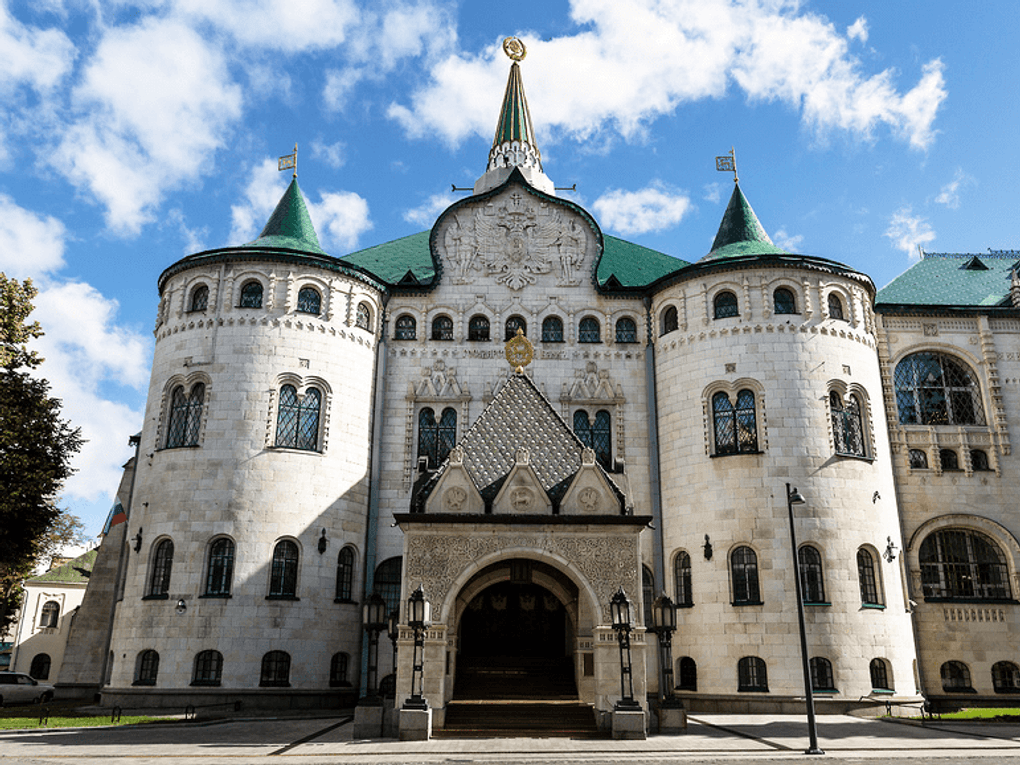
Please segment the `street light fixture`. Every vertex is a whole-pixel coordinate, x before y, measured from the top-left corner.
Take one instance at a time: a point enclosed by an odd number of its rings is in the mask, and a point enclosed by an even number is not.
[[[430,626],[431,615],[430,611],[431,605],[425,597],[423,588],[420,583],[417,588],[410,596],[407,602],[408,624],[414,632],[414,648],[412,660],[411,696],[405,701],[403,708],[410,710],[427,710],[428,706],[423,694],[424,631]]]
[[[386,627],[386,601],[377,593],[373,593],[363,607],[363,625],[369,637],[367,691],[366,699],[372,703],[378,701],[378,641],[380,631]]]
[[[801,647],[802,668],[805,690],[807,718],[809,731],[809,747],[804,754],[821,754],[825,753],[818,745],[812,685],[810,673],[803,602],[803,594],[794,521],[793,506],[807,503],[805,499],[796,488],[787,483],[786,490],[793,560],[798,619]]]
[[[621,675],[621,698],[615,707],[619,710],[631,710],[640,709],[640,706],[633,696],[632,666],[630,644],[631,619],[630,612],[631,604],[622,587],[611,597],[610,608],[612,627],[616,632],[620,653]]]
[[[682,702],[676,697],[674,687],[674,675],[672,661],[672,635],[676,628],[676,607],[670,598],[663,591],[653,604],[652,610],[654,629],[658,636],[660,652],[660,707],[665,708],[683,708]]]
[[[399,636],[399,609],[394,609],[389,613],[388,620],[387,633],[392,645],[392,671],[393,683],[392,688],[395,695],[395,688],[397,669],[397,643]]]

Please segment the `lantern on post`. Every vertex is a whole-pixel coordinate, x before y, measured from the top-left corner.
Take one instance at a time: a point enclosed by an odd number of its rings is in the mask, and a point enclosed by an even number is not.
[[[409,596],[407,603],[408,624],[414,632],[414,646],[412,662],[411,695],[405,702],[404,709],[426,710],[428,706],[423,694],[424,633],[429,626],[431,616],[430,611],[431,604],[425,597],[423,588],[421,584]]]
[[[373,593],[363,607],[363,625],[368,634],[369,640],[367,690],[366,698],[371,701],[376,701],[378,697],[378,641],[380,631],[386,627],[386,601],[377,593]]]
[[[672,663],[672,636],[676,629],[676,608],[673,602],[663,591],[653,604],[652,611],[654,629],[658,636],[660,652],[660,706],[668,708],[682,707],[681,703],[676,697],[674,687],[674,675]]]
[[[641,708],[633,696],[632,668],[630,642],[631,620],[631,604],[622,587],[610,599],[610,612],[613,629],[616,633],[620,651],[621,679],[621,698],[615,708],[622,710],[629,710]]]
[[[391,642],[392,650],[392,663],[393,689],[395,693],[395,683],[397,671],[397,643],[399,636],[399,609],[393,609],[389,614],[388,618],[387,629],[388,636]]]

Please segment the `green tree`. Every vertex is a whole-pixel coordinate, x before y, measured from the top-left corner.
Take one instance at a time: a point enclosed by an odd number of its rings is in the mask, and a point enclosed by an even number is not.
[[[17,585],[54,546],[63,534],[73,541],[77,520],[57,507],[54,501],[65,479],[73,472],[70,463],[72,456],[80,450],[82,442],[79,430],[60,417],[61,401],[49,396],[49,382],[30,373],[44,361],[26,346],[29,341],[42,335],[39,323],[26,321],[33,308],[32,299],[37,293],[30,280],[20,283],[0,272],[0,633],[16,618],[21,596]]]

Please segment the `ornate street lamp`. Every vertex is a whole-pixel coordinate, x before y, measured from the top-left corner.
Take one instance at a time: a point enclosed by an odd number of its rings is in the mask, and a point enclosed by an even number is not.
[[[660,652],[660,706],[664,708],[682,708],[682,704],[675,694],[674,685],[674,675],[672,663],[672,635],[676,628],[676,606],[663,591],[653,604],[652,611],[654,629],[658,636]]]
[[[423,694],[424,631],[430,626],[430,609],[431,605],[425,597],[423,588],[421,583],[410,596],[407,602],[408,624],[414,632],[414,645],[412,671],[411,695],[404,703],[404,709],[417,710],[427,710],[428,706]]]
[[[825,754],[818,746],[812,685],[809,664],[803,601],[803,595],[796,537],[794,523],[793,506],[803,504],[807,502],[795,487],[791,489],[791,485],[787,482],[786,489],[794,570],[796,598],[801,647],[802,668],[805,690],[807,718],[808,723],[810,744],[805,754]]]
[[[393,689],[395,695],[395,685],[397,670],[397,641],[399,637],[399,609],[394,609],[389,613],[387,631],[392,647],[392,665]]]
[[[633,696],[632,668],[630,642],[631,620],[630,610],[631,604],[622,587],[611,597],[610,608],[612,627],[616,632],[620,653],[621,675],[621,698],[615,707],[619,710],[632,710],[641,708]]]
[[[369,636],[367,689],[367,700],[374,702],[378,700],[378,641],[380,631],[386,627],[386,601],[377,593],[373,593],[363,607],[363,625]]]

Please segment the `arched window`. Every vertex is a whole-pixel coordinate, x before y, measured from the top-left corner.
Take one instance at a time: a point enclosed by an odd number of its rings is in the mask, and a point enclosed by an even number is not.
[[[281,387],[279,399],[277,422],[276,446],[315,451],[318,445],[319,423],[322,395],[317,388],[308,388],[299,400],[295,386],[287,384]]]
[[[248,282],[243,285],[241,290],[239,308],[261,308],[263,304],[263,287],[261,283],[253,280]]]
[[[432,324],[431,339],[434,341],[451,341],[454,339],[453,334],[453,321],[449,316],[443,315],[439,315],[433,319]]]
[[[978,532],[965,529],[941,529],[931,534],[922,542],[919,552],[924,598],[929,599],[951,599],[1000,601],[1011,598],[1006,561],[1001,549],[992,539]]]
[[[675,603],[677,607],[689,607],[693,605],[692,590],[691,557],[686,551],[680,551],[674,559],[674,577]]]
[[[348,675],[349,657],[347,653],[340,652],[333,655],[331,659],[330,667],[329,682],[329,687],[347,687],[351,685]]]
[[[372,314],[370,306],[365,302],[360,302],[357,307],[355,318],[355,326],[362,329],[370,331],[372,323]]]
[[[809,545],[804,545],[798,551],[798,557],[802,591],[804,602],[808,604],[819,603],[825,603],[825,597],[821,556],[817,549]]]
[[[266,653],[263,657],[261,665],[260,687],[290,687],[289,674],[291,659],[290,655],[283,651],[274,650]]]
[[[991,669],[994,693],[1016,694],[1020,694],[1020,668],[1014,663],[1007,661],[1001,661],[994,664]]]
[[[766,664],[760,657],[744,657],[738,661],[738,692],[767,692],[768,688]]]
[[[154,598],[167,598],[169,589],[172,568],[174,549],[173,542],[169,539],[162,539],[155,547],[150,573],[147,597]]]
[[[373,591],[379,594],[387,603],[387,613],[400,609],[401,581],[402,558],[398,556],[383,561],[376,569],[373,584]]]
[[[795,294],[789,289],[785,288],[779,288],[775,290],[773,297],[774,301],[774,314],[797,314]]]
[[[235,546],[231,538],[221,537],[214,540],[209,548],[205,596],[225,596],[231,593]]]
[[[544,319],[542,325],[542,342],[559,343],[564,342],[563,322],[558,316],[549,316]]]
[[[670,306],[665,309],[662,318],[662,327],[661,334],[666,334],[678,330],[678,312],[675,306]]]
[[[715,439],[715,455],[745,453],[758,453],[755,398],[753,391],[744,388],[737,395],[737,405],[734,409],[727,392],[717,392],[712,399],[713,420]]]
[[[600,410],[596,412],[594,424],[589,420],[587,410],[576,410],[573,417],[574,432],[584,445],[595,450],[596,459],[602,467],[608,471],[612,469],[611,414],[605,410]]]
[[[943,690],[950,693],[955,692],[964,692],[971,693],[975,692],[973,688],[969,669],[963,662],[957,661],[949,661],[942,664],[940,669],[941,681]]]
[[[601,343],[600,330],[600,326],[598,320],[593,317],[583,317],[579,323],[578,328],[578,343]]]
[[[838,454],[864,457],[865,453],[862,418],[862,407],[860,401],[856,395],[850,395],[845,406],[843,400],[837,391],[831,391],[830,396],[830,406],[833,430],[835,452]]]
[[[727,290],[718,293],[713,300],[713,310],[715,319],[720,319],[739,316],[738,302],[736,295],[732,292]]]
[[[209,288],[205,285],[198,285],[192,292],[188,310],[191,312],[199,312],[204,311],[208,308]]]
[[[832,666],[830,661],[823,657],[812,657],[810,660],[810,672],[812,685],[812,689],[816,691],[836,691],[835,687]]]
[[[527,334],[527,325],[525,319],[517,314],[508,318],[505,323],[505,341],[508,341],[515,337],[519,328],[525,336]]]
[[[339,602],[352,602],[354,574],[354,552],[351,547],[347,546],[340,550],[338,557],[336,580],[336,590],[335,599]]]
[[[862,604],[875,606],[883,604],[879,596],[873,556],[866,548],[860,548],[857,553],[857,561],[861,598]]]
[[[136,660],[135,677],[132,684],[136,686],[155,686],[157,678],[159,663],[159,654],[154,650],[149,649],[143,651],[138,654]]]
[[[733,605],[761,605],[759,583],[757,557],[753,549],[746,546],[742,546],[735,549],[731,555],[731,573],[733,592]]]
[[[297,307],[297,312],[319,315],[321,312],[321,295],[315,288],[307,286],[300,289],[298,294]]]
[[[871,659],[869,667],[870,673],[871,683],[873,691],[892,691],[893,687],[889,678],[888,666],[884,660],[879,658]]]
[[[269,598],[284,599],[296,599],[296,589],[299,557],[297,544],[290,540],[282,540],[276,544],[273,554],[269,593]]]
[[[957,453],[951,449],[939,449],[939,457],[941,465],[943,471],[955,471],[960,470],[959,462]]]
[[[407,314],[403,314],[396,319],[395,326],[395,331],[394,340],[412,340],[416,339],[416,321],[413,316]]]
[[[475,315],[470,318],[469,322],[468,341],[490,341],[490,321],[485,315]]]
[[[829,319],[844,321],[844,315],[843,304],[839,296],[834,292],[830,292],[827,299]]]
[[[916,449],[909,449],[909,460],[911,469],[928,469],[928,461],[927,454],[924,450]]]
[[[60,611],[60,606],[56,601],[50,600],[43,605],[40,615],[40,628],[55,628],[58,626]]]
[[[972,449],[970,452],[971,466],[973,471],[987,471],[991,470],[987,453],[983,450],[977,449]]]
[[[171,406],[168,422],[166,448],[187,447],[198,445],[202,412],[205,395],[205,385],[199,382],[192,386],[190,393],[186,395],[184,386],[175,387],[171,397]]]
[[[628,317],[622,317],[616,322],[615,335],[615,341],[618,343],[638,343],[637,330],[637,326],[634,320]]]
[[[221,684],[223,661],[222,654],[215,650],[203,650],[196,655],[194,664],[192,686],[217,686]]]
[[[681,690],[697,691],[697,665],[693,658],[686,656],[680,658],[678,662],[678,666],[676,675],[677,679],[677,688]]]
[[[444,409],[438,423],[433,409],[426,407],[419,411],[418,458],[427,457],[429,461],[429,467],[435,469],[447,458],[456,441],[456,429],[457,417],[456,410],[450,407]]]
[[[51,657],[45,653],[39,653],[34,656],[30,665],[29,675],[37,680],[48,680],[51,668]]]
[[[937,352],[919,352],[906,357],[897,364],[894,375],[894,384],[900,423],[905,424],[939,425],[948,424],[963,425],[967,424],[984,425],[984,418],[979,389],[975,376],[965,364],[954,358]]]
[[[655,598],[655,589],[654,574],[648,566],[642,566],[642,587],[643,613],[646,626],[652,626],[653,615],[652,608]]]

